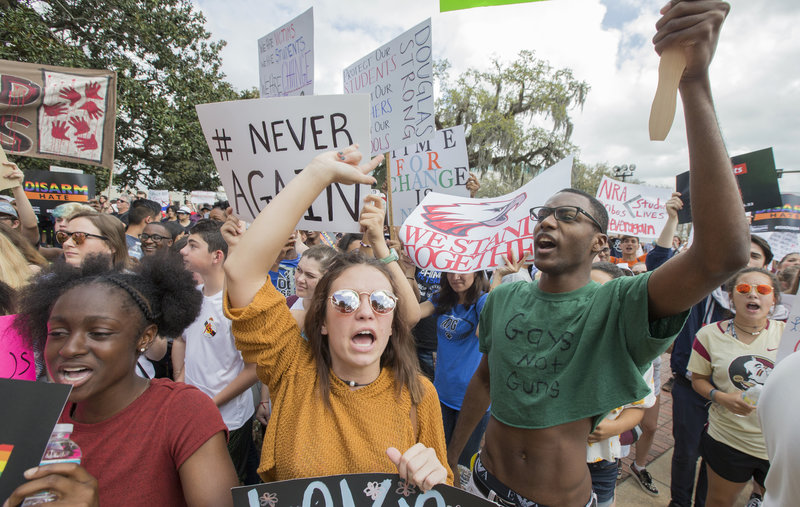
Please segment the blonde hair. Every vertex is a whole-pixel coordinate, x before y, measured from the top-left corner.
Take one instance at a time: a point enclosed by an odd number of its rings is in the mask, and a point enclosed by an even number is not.
[[[8,237],[4,234],[0,232],[0,280],[15,289],[25,286],[33,273],[26,259],[20,251]]]

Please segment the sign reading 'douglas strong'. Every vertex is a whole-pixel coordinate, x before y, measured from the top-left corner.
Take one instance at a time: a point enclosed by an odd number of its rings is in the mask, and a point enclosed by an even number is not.
[[[252,221],[277,193],[319,153],[342,150],[353,143],[360,143],[364,162],[369,156],[364,150],[369,138],[369,97],[358,95],[313,96],[270,98],[205,104],[196,106],[205,137],[234,213],[245,221]],[[328,187],[306,212],[298,227],[306,230],[352,232],[359,232],[358,219],[362,198],[370,191],[367,185],[334,185]]]
[[[430,18],[370,53],[343,71],[344,94],[369,93],[371,98],[371,154],[376,155],[417,142],[422,142],[434,136],[434,114],[432,44],[431,22]]]

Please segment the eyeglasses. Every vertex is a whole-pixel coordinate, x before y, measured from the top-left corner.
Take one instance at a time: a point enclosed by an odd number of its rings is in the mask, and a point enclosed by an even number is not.
[[[68,239],[72,238],[76,246],[77,245],[82,245],[86,241],[87,237],[92,237],[104,240],[109,240],[106,236],[99,235],[83,232],[78,231],[72,232],[64,231],[60,231],[56,233],[56,240],[61,244],[65,243]]]
[[[12,222],[16,220],[13,216],[10,215],[0,214],[0,221],[5,221]]]
[[[752,285],[748,283],[741,283],[736,285],[735,290],[740,294],[746,295],[751,293],[751,292],[754,287],[758,294],[765,295],[771,294],[773,292],[773,288],[771,285],[765,284]]]
[[[371,292],[360,292],[350,289],[341,289],[333,293],[329,298],[334,307],[338,312],[347,314],[355,312],[360,306],[361,300],[361,295],[368,295],[371,308],[376,314],[389,314],[395,309],[398,298],[389,292],[382,290],[378,290]]]
[[[156,234],[151,234],[143,233],[138,236],[138,238],[143,242],[149,240],[151,240],[156,243],[160,242],[165,239],[169,239],[169,238]]]
[[[600,231],[603,232],[603,228],[595,218],[583,209],[577,206],[567,206],[549,207],[542,206],[530,208],[530,218],[535,221],[542,221],[554,214],[557,221],[566,222],[572,222],[576,220],[579,213],[584,215],[591,220],[593,224],[597,226]]]

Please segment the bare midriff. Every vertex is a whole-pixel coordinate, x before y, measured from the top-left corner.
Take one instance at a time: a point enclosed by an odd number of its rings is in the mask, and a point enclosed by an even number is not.
[[[583,507],[589,501],[592,489],[590,476],[586,462],[587,439],[591,429],[591,419],[585,419],[542,429],[522,429],[503,424],[492,417],[485,433],[485,444],[481,454],[481,461],[487,470],[504,484],[526,498],[549,507]]]

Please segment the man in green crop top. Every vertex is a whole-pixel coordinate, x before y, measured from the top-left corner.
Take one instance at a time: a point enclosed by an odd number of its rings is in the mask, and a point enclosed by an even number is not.
[[[567,188],[553,195],[543,207],[533,208],[535,266],[542,272],[539,282],[504,284],[490,294],[480,318],[479,333],[483,360],[470,383],[448,451],[450,465],[454,468],[464,444],[491,401],[491,418],[485,434],[485,446],[475,462],[468,489],[504,506],[592,506],[591,481],[585,459],[587,438],[597,420],[610,410],[644,397],[646,389],[640,372],[669,345],[680,329],[690,307],[711,292],[747,262],[749,233],[740,196],[718,125],[712,101],[708,71],[723,22],[730,8],[727,3],[711,0],[673,0],[662,9],[654,41],[656,51],[667,61],[671,52],[687,62],[678,86],[683,104],[689,151],[694,240],[691,247],[653,272],[641,276],[620,278],[601,286],[590,281],[591,261],[607,244],[607,214],[596,198]]]

